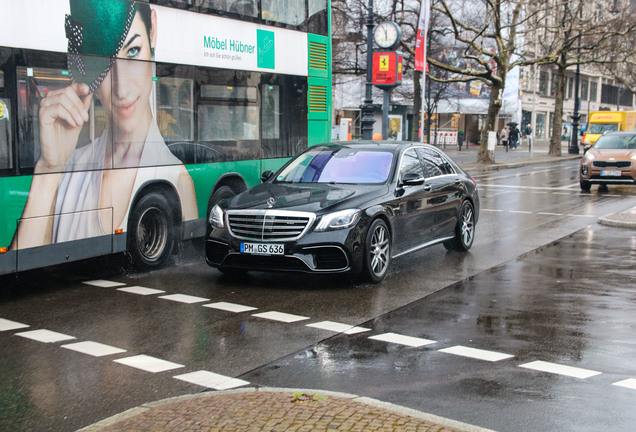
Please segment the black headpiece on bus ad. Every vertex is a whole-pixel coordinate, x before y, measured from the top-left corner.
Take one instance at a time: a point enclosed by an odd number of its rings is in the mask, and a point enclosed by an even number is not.
[[[69,0],[71,14],[66,16],[65,24],[66,34],[68,41],[68,65],[70,76],[73,82],[84,83],[88,85],[92,94],[99,87],[110,70],[117,55],[123,46],[137,9],[136,2],[125,0]]]

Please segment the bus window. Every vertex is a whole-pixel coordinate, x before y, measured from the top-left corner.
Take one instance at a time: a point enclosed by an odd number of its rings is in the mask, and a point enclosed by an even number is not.
[[[305,0],[262,0],[262,17],[264,20],[284,24],[288,24],[294,26],[299,26],[305,22],[306,18]]]
[[[212,12],[221,15],[225,13],[229,13],[237,15],[241,17],[248,17],[253,18],[258,17],[258,0],[168,0],[155,0],[150,3],[167,4],[182,9],[188,9],[199,12],[208,13]]]
[[[279,86],[269,85],[262,85],[262,108],[263,138],[266,139],[276,139],[280,138],[280,90]]]
[[[71,82],[67,70],[45,68],[17,67],[19,100],[18,115],[18,122],[20,131],[20,168],[33,168],[40,155],[39,110],[41,100],[51,91],[69,86]],[[98,136],[102,134],[107,124],[107,116],[97,97],[93,99],[93,105],[90,111],[90,121],[84,125],[79,135],[77,147],[81,147],[91,142],[91,135]],[[77,166],[76,169],[85,169],[86,167]],[[59,170],[63,171],[65,167],[60,165]]]
[[[0,98],[0,170],[10,169],[14,167],[12,162],[13,158],[11,144],[12,143],[11,136],[10,117],[11,111],[11,107],[9,99]],[[0,72],[0,78],[2,78],[2,72]]]
[[[312,0],[308,2],[309,7],[307,27],[302,29],[312,33],[323,35],[328,35],[328,21],[327,0]]]
[[[200,105],[198,108],[198,116],[199,136],[201,141],[226,141],[249,140],[257,140],[259,128],[258,107],[254,106],[226,105],[215,104],[213,105]]]
[[[157,87],[157,123],[161,134],[167,142],[180,141],[193,141],[194,125],[194,113],[192,101],[193,99],[194,83],[191,79],[171,78],[159,78],[159,84]]]

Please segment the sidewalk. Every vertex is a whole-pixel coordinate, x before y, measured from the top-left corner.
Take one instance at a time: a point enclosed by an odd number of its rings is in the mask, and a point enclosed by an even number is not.
[[[474,173],[490,171],[494,171],[507,168],[565,160],[580,159],[583,153],[581,148],[579,154],[568,154],[568,143],[564,141],[561,144],[561,156],[548,156],[549,144],[549,140],[537,140],[531,150],[525,140],[515,149],[510,149],[506,152],[505,147],[498,145],[495,149],[495,164],[489,165],[476,163],[477,154],[480,146],[472,145],[468,147],[462,146],[461,152],[458,146],[454,145],[438,145],[438,148],[442,150],[464,169],[470,173]]]
[[[203,392],[195,395],[187,395],[145,404],[81,429],[81,432],[150,431],[200,432],[205,431],[242,432],[261,431],[300,432],[327,431],[331,430],[373,432],[407,431],[428,432],[488,432],[486,429],[368,398],[354,395],[319,390],[262,388],[253,387],[236,390]],[[463,147],[461,151],[455,146],[440,147],[466,171],[476,173],[520,166],[580,158],[582,154],[569,155],[566,143],[562,148],[562,156],[556,157],[547,156],[547,142],[538,142],[531,154],[526,145],[507,152],[499,146],[495,150],[495,165],[485,165],[475,163],[478,147]],[[598,222],[605,225],[636,229],[636,207],[629,210],[600,218]]]
[[[394,431],[423,432],[490,432],[485,429],[368,398],[341,393],[309,390],[262,388],[248,388],[237,390],[206,392],[195,395],[188,395],[146,404],[82,429],[78,432],[150,431],[199,432],[248,432],[259,431],[298,432],[331,431],[390,432]]]

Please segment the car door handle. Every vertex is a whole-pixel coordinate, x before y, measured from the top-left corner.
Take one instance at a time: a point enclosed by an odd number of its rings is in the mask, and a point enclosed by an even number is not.
[[[433,188],[429,185],[425,185],[424,184],[423,189],[426,192],[430,192],[432,189]]]
[[[460,185],[462,183],[460,179],[456,179],[454,183],[457,185]]]

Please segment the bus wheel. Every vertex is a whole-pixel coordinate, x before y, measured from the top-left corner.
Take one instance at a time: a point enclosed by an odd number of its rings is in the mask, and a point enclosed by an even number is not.
[[[162,266],[171,254],[175,240],[175,228],[169,203],[164,195],[154,192],[146,195],[139,200],[130,216],[128,234],[128,250],[137,269],[150,269]]]
[[[225,185],[218,188],[212,195],[209,200],[208,207],[208,211],[207,215],[209,216],[210,212],[214,206],[221,201],[225,199],[232,198],[237,194],[230,186]]]

